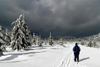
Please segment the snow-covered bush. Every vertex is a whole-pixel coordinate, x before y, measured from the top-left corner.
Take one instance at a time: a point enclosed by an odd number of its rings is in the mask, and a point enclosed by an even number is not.
[[[24,16],[22,15],[20,15],[18,19],[15,21],[11,23],[15,25],[13,28],[11,35],[11,44],[12,50],[18,50],[18,51],[29,46],[31,46],[30,39],[30,30],[29,32],[28,27],[24,19]]]
[[[81,45],[85,45],[85,43],[83,42],[81,42]]]
[[[88,47],[92,47],[93,45],[92,46],[92,41],[89,41],[88,46]]]
[[[95,47],[97,45],[94,39],[93,41],[93,47]]]
[[[36,45],[41,46],[42,46],[43,42],[41,39],[42,38],[37,36]]]
[[[64,40],[60,39],[60,43],[59,43],[62,47],[63,45],[63,41]]]
[[[99,46],[96,42],[95,39],[93,40],[89,40],[88,47],[94,47],[99,48]]]
[[[95,42],[97,41],[93,40],[93,47],[99,48],[99,45]]]

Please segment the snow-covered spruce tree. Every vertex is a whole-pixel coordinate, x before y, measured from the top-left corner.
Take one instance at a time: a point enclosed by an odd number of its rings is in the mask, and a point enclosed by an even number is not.
[[[29,35],[29,39],[31,46],[33,44],[32,40],[33,38],[31,34]]]
[[[6,34],[5,39],[6,41],[5,45],[8,46],[9,46],[11,41],[11,36],[10,38],[11,34],[8,30],[7,28],[6,30]]]
[[[31,46],[30,39],[30,30],[29,32],[28,27],[24,19],[24,16],[22,15],[20,15],[18,19],[15,21],[11,23],[15,25],[13,28],[11,35],[11,44],[12,50],[18,50],[18,51],[29,46]]]
[[[49,41],[49,45],[53,46],[53,41],[52,36],[50,31]]]
[[[6,40],[3,38],[5,37],[4,30],[5,30],[1,25],[0,28],[0,56],[4,55],[3,54],[3,51],[6,51],[5,47],[4,43],[5,45]]]
[[[36,45],[38,45],[38,36],[36,35],[35,37],[36,37]],[[33,40],[32,41],[33,41]],[[33,43],[33,42],[32,42]]]
[[[45,45],[47,45],[47,41],[45,37],[44,44]]]
[[[36,37],[34,32],[33,34],[33,39],[32,40],[33,44],[37,45],[36,44]]]

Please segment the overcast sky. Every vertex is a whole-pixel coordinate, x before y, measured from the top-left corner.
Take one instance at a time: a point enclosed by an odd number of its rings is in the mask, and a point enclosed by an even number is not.
[[[87,36],[97,34],[100,32],[100,0],[0,0],[0,25],[4,27],[4,28],[8,28],[10,30],[14,27],[10,24],[18,18],[20,14],[24,14],[25,15],[25,19],[31,33],[35,32],[37,35],[41,35],[43,37],[47,37],[49,36],[49,32],[51,31],[53,36],[83,36]]]

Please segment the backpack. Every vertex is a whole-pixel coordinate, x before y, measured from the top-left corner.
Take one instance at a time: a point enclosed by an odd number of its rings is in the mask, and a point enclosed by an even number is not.
[[[75,47],[74,51],[77,52],[79,52],[80,51],[78,46],[75,46]]]

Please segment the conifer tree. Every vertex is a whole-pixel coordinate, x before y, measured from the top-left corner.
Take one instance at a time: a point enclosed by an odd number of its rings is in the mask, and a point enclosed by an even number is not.
[[[24,19],[24,16],[22,15],[20,15],[18,19],[15,21],[11,23],[15,25],[13,28],[11,36],[11,44],[12,50],[16,50],[17,48],[18,51],[29,46],[31,46],[30,39],[30,30],[29,32],[28,27]]]
[[[47,45],[47,41],[45,37],[44,44],[45,45]]]
[[[10,38],[11,34],[8,30],[9,29],[6,29],[6,33],[5,36],[6,34],[5,38],[6,42],[5,45],[8,46],[9,46],[11,41],[11,36]]]
[[[38,36],[37,39],[37,45],[41,47],[43,43],[41,39],[41,36]]]
[[[3,50],[4,52],[6,50],[4,45],[5,43],[5,38],[4,40],[5,34],[4,33],[4,29],[1,25],[0,28],[0,56],[4,55],[3,54]]]
[[[39,45],[39,38],[40,37],[36,36],[36,45]]]
[[[53,41],[52,36],[50,31],[49,41],[49,45],[53,46],[51,45],[53,45]]]
[[[29,35],[29,39],[31,46],[33,44],[32,40],[33,38],[31,34]]]
[[[32,39],[33,44],[37,45],[36,44],[36,37],[34,32],[33,34],[33,41]]]

